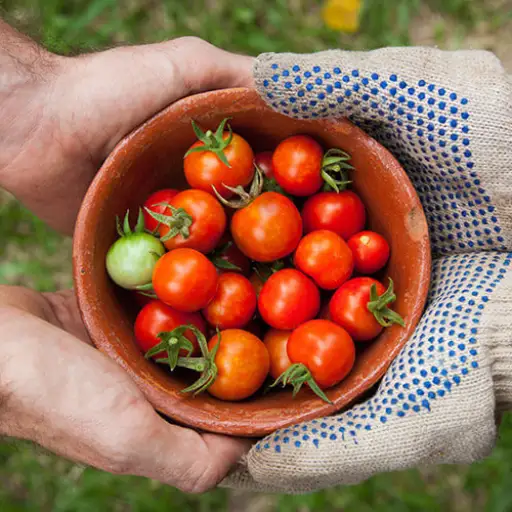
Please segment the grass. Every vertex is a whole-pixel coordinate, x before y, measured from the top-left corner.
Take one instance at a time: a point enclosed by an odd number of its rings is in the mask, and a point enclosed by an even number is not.
[[[487,30],[491,35],[484,44],[500,53],[500,31],[511,33],[512,16],[505,0],[430,0],[365,0],[360,33],[350,37],[329,30],[322,24],[319,1],[311,0],[187,0],[3,0],[3,16],[53,50],[62,53],[96,50],[112,45],[154,41],[189,34],[197,35],[228,49],[255,54],[267,51],[310,52],[332,47],[367,49],[387,45],[404,45],[422,42],[415,27],[421,27],[427,41],[448,47],[464,45]],[[5,442],[0,445],[0,511],[5,512],[31,511],[74,512],[104,511],[171,512],[208,511],[309,512],[351,511],[409,512],[437,510],[459,512],[504,512],[512,510],[512,417],[505,417],[498,445],[489,459],[469,467],[449,466],[377,476],[359,486],[334,489],[299,497],[281,496],[262,497],[218,490],[199,496],[188,496],[152,481],[131,477],[118,477],[70,463],[24,442]],[[53,232],[6,193],[0,193],[0,283],[24,284],[43,291],[71,285],[70,241]]]

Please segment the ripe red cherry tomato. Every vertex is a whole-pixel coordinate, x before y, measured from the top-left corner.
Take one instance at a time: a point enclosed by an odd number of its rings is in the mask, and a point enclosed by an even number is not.
[[[218,276],[215,266],[201,253],[192,249],[180,248],[167,253],[158,260],[153,271],[153,287],[156,294],[161,301],[180,311],[191,312],[198,311],[206,307],[215,295],[218,283]]]
[[[391,281],[388,290],[377,280],[367,277],[359,277],[350,280],[343,284],[335,293],[331,299],[329,306],[330,318],[336,323],[346,329],[355,341],[368,341],[378,336],[386,325],[397,323],[404,326],[403,320],[398,314],[387,307],[395,298],[393,291],[393,285]],[[373,284],[376,289],[376,294],[379,298],[370,307],[371,301],[370,294]],[[380,324],[378,319],[382,320]]]
[[[168,217],[169,224],[161,223],[159,229],[160,236],[165,246],[169,251],[178,248],[191,248],[203,253],[208,253],[216,247],[225,230],[227,221],[224,209],[217,199],[204,191],[191,189],[179,193],[169,202],[175,209],[182,209],[186,212],[176,213]],[[165,241],[165,238],[173,227],[181,231],[175,236]]]
[[[302,212],[305,233],[322,229],[326,229],[336,233],[346,240],[364,228],[366,217],[364,204],[358,196],[352,191],[343,191],[338,193],[334,192],[326,192],[320,193],[309,198],[304,205]]]
[[[326,289],[335,289],[349,279],[353,271],[353,257],[352,252],[346,242],[338,235],[332,231],[322,230],[312,232],[304,237],[299,244],[295,253],[294,259],[294,263],[297,268],[312,278],[319,287]]]
[[[252,260],[262,262],[268,262],[280,259],[292,253],[297,246],[302,235],[302,221],[299,212],[291,200],[281,194],[274,192],[266,192],[257,197],[247,206],[237,211],[233,216],[231,223],[231,233],[236,244],[243,253]]]
[[[270,150],[265,152],[261,152],[255,155],[255,159],[254,160],[256,165],[262,172],[266,178],[271,179],[274,177],[274,172],[273,168],[272,159],[273,154]]]
[[[283,269],[273,274],[265,283],[259,295],[258,302],[259,311],[264,321],[272,327],[283,330],[293,329],[316,316],[320,307],[320,293],[313,281],[296,269]]]
[[[269,366],[269,355],[267,349],[261,340],[247,331],[236,329],[229,329],[220,332],[220,344],[214,360],[218,369],[218,373],[215,381],[208,389],[209,393],[222,400],[236,401],[244,399],[252,395],[260,388],[268,374]],[[219,343],[217,334],[207,343],[210,351]]]
[[[293,331],[288,341],[287,350],[290,361],[295,364],[303,364],[310,372],[312,377],[321,389],[326,389],[335,385],[345,378],[352,368],[355,360],[355,347],[352,339],[345,329],[327,320],[316,319],[305,323]]]
[[[163,213],[169,214],[169,209],[162,205],[162,203],[169,203],[173,197],[177,195],[179,191],[175,189],[162,189],[150,195],[144,204],[142,209],[145,223],[145,227],[149,232],[154,232],[158,226],[159,222],[155,219],[147,212],[146,208],[156,213],[165,214]]]
[[[304,135],[297,135],[289,137],[281,142],[277,147],[273,154],[272,161],[275,179],[285,192],[297,196],[308,196],[317,192],[323,186],[323,179],[321,174],[322,166],[323,152],[322,148],[315,140],[308,136]]]
[[[186,313],[178,311],[158,300],[153,300],[145,306],[139,313],[136,319],[134,328],[135,336],[138,344],[144,353],[160,343],[162,341],[158,337],[159,333],[172,331],[179,326],[191,324],[196,326],[203,334],[206,334],[206,326],[205,322],[199,313]],[[196,336],[189,330],[183,334],[194,345],[194,351],[191,355],[197,355],[199,348]],[[159,352],[153,356],[154,359],[167,358],[166,352]],[[186,356],[188,352],[182,348],[179,352],[179,356]]]
[[[274,329],[270,329],[265,336],[263,340],[269,353],[270,361],[270,367],[269,371],[270,375],[273,379],[277,379],[281,374],[287,370],[292,363],[291,362],[288,356],[287,349],[287,343],[292,331],[286,331]]]
[[[386,264],[389,258],[390,250],[389,245],[385,239],[378,233],[371,231],[363,231],[349,238],[348,244],[353,253],[355,268],[360,274],[372,274],[382,269]]]
[[[229,132],[223,131],[220,135],[208,133],[200,140],[194,143],[187,153],[184,159],[184,170],[185,176],[191,188],[199,189],[214,195],[212,184],[223,198],[230,198],[234,194],[223,185],[234,187],[240,186],[245,187],[250,183],[254,175],[254,155],[252,149],[245,139],[235,133],[232,134],[232,140],[226,147],[226,143],[229,139]],[[222,162],[218,155],[223,155],[229,166]],[[198,148],[203,148],[203,151],[189,152]]]
[[[246,278],[236,273],[229,272],[219,276],[217,292],[213,299],[202,312],[208,323],[220,329],[241,328],[250,322],[255,312],[257,304],[257,300],[256,293],[250,281]]]

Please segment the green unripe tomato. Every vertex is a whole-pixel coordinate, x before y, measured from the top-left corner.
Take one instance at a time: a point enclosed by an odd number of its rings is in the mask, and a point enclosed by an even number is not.
[[[134,289],[151,283],[152,279],[153,268],[160,257],[165,253],[165,249],[161,241],[148,233],[144,232],[144,224],[139,214],[139,220],[133,233],[129,226],[127,213],[124,224],[124,230],[118,229],[121,236],[110,248],[106,257],[106,265],[107,271],[111,279],[119,286],[126,289]]]

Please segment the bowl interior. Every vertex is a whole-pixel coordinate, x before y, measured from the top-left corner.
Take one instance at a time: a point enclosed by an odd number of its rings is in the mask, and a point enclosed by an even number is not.
[[[430,272],[430,252],[426,221],[418,198],[409,180],[393,156],[375,141],[347,121],[304,121],[288,118],[269,109],[253,90],[232,89],[193,96],[176,103],[150,120],[120,143],[99,171],[86,196],[77,221],[74,243],[75,282],[81,313],[92,340],[97,347],[114,359],[130,374],[156,409],[176,422],[203,430],[235,435],[258,436],[297,422],[333,412],[349,404],[376,383],[413,331],[420,317],[426,298]],[[281,390],[236,403],[223,402],[205,393],[194,398],[179,393],[188,381],[186,376],[170,374],[157,365],[145,360],[137,346],[133,334],[134,309],[126,293],[115,287],[106,274],[104,262],[107,250],[116,238],[115,215],[122,216],[129,208],[134,217],[139,207],[151,192],[159,188],[186,186],[182,169],[183,155],[195,139],[191,124],[192,118],[204,128],[214,129],[224,117],[230,117],[233,129],[248,140],[256,151],[274,148],[279,141],[292,134],[305,133],[312,135],[326,147],[338,147],[352,154],[354,188],[366,204],[370,227],[383,234],[390,243],[392,249],[390,261],[385,274],[393,278],[397,293],[395,308],[405,319],[406,328],[394,326],[388,329],[374,342],[363,348],[349,377],[327,393],[334,405],[324,403],[308,390],[303,391],[293,400],[288,390]]]

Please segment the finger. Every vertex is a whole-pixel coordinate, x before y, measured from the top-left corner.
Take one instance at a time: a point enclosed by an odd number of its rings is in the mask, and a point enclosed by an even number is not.
[[[156,420],[151,422],[147,429],[148,435],[147,442],[143,442],[136,451],[137,457],[133,467],[129,472],[138,475],[152,478],[185,491],[193,493],[203,492],[217,485],[234,465],[248,452],[252,444],[249,440],[240,439],[211,434],[200,434],[192,430],[169,424],[155,414]]]
[[[76,97],[82,103],[80,107],[81,113],[87,112],[90,117],[88,124],[92,126],[101,125],[108,140],[102,140],[103,157],[107,156],[120,139],[135,127],[173,102],[190,94],[217,89],[239,87],[249,87],[253,85],[252,65],[254,58],[227,52],[197,38],[185,37],[163,43],[131,47],[123,47],[78,58],[60,80],[73,86],[73,101],[76,109]],[[88,148],[98,141],[97,133],[83,133],[82,141]],[[104,116],[109,113],[115,109],[115,116]],[[99,115],[103,116],[101,120],[95,118]],[[95,138],[89,143],[88,137]]]

